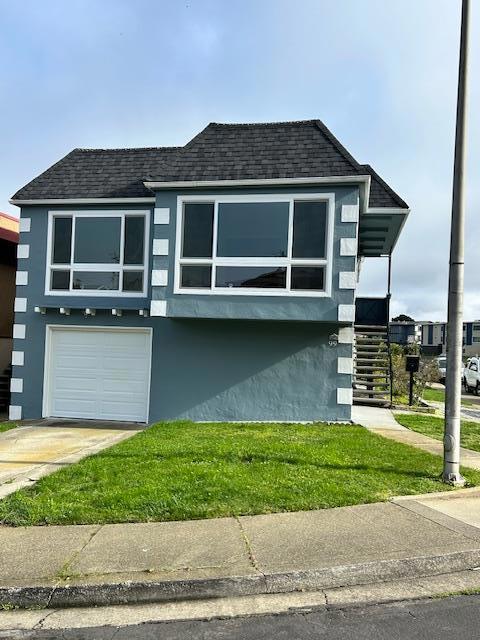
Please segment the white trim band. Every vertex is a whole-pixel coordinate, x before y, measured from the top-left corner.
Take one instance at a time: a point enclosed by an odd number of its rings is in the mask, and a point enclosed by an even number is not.
[[[17,405],[10,405],[9,410],[9,420],[21,420],[22,418],[22,407]]]
[[[353,392],[352,388],[337,388],[337,404],[342,405],[353,405]]]
[[[13,327],[13,338],[16,339],[25,339],[26,331],[26,325],[24,324],[14,324]]]
[[[152,286],[159,286],[163,287],[167,286],[168,282],[168,270],[152,270],[152,283],[151,281]]]
[[[61,204],[74,205],[103,204],[120,204],[125,203],[129,204],[138,203],[155,203],[155,197],[125,197],[123,198],[68,198],[46,199],[29,199],[24,200],[18,199],[10,199],[9,203],[16,206],[33,205],[63,205]]]
[[[166,317],[167,309],[167,302],[164,300],[151,300],[150,316]]]
[[[26,312],[27,308],[27,298],[21,297],[16,297],[14,301],[14,312],[17,313],[22,312]]]
[[[23,366],[24,364],[24,351],[17,351],[13,350],[12,353],[11,358],[13,367],[14,366]]]
[[[338,320],[344,322],[354,322],[355,318],[355,305],[339,304],[338,307]]]
[[[17,286],[21,286],[28,285],[28,271],[17,271],[16,274],[16,284]]]
[[[153,255],[158,256],[167,256],[169,251],[169,239],[153,239]]]
[[[288,185],[329,184],[365,184],[369,187],[371,179],[371,175],[359,175],[357,176],[331,176],[288,178],[252,179],[226,180],[206,180],[184,181],[161,182],[157,181],[145,181],[144,186],[149,189],[181,188],[209,187],[240,186],[249,186]]]
[[[154,225],[168,225],[170,221],[170,208],[154,208]]]
[[[10,381],[10,391],[13,393],[22,393],[23,391],[23,378],[16,378],[12,377]]]

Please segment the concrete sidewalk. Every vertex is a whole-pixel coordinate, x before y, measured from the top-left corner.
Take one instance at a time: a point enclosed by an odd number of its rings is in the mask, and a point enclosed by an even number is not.
[[[0,434],[0,499],[21,488],[30,485],[41,477],[53,472],[134,435],[144,427],[135,424],[107,423],[91,421],[56,420],[52,419],[23,425]]]
[[[354,406],[352,409],[352,420],[356,423],[379,435],[423,450],[436,455],[443,456],[443,442],[411,430],[399,424],[395,419],[393,412],[389,409],[364,406]],[[461,464],[472,469],[480,470],[480,452],[461,447],[460,451],[461,457]]]
[[[12,528],[0,527],[0,604],[7,605],[52,607],[102,605],[178,600],[313,590],[373,583],[469,570],[480,565],[480,512],[480,490],[474,489],[438,496],[426,496],[392,502],[313,511],[180,522],[83,526]],[[458,501],[452,511],[450,500]]]

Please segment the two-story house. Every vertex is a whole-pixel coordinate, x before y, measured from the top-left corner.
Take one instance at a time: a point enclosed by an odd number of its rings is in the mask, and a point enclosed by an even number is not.
[[[11,202],[21,207],[10,418],[67,417],[148,422],[173,419],[274,421],[349,420],[351,416],[355,303],[359,258],[390,255],[409,211],[406,203],[367,165],[359,164],[319,120],[258,124],[210,124],[184,147],[131,149],[75,149],[15,194]]]

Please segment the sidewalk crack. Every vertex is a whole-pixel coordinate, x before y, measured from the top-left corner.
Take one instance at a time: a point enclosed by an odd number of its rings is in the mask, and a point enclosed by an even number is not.
[[[74,561],[78,558],[85,548],[90,544],[93,539],[100,531],[104,525],[98,525],[97,529],[91,533],[89,538],[85,542],[80,549],[73,553],[71,557],[67,559],[57,574],[60,579],[65,580],[70,576],[69,571],[70,567]],[[52,592],[49,601],[50,601],[52,596],[54,592]]]
[[[244,541],[248,556],[250,561],[253,568],[258,572],[265,578],[265,574],[260,568],[255,555],[251,544],[247,534],[238,516],[232,516],[237,523],[239,527],[241,535]]]

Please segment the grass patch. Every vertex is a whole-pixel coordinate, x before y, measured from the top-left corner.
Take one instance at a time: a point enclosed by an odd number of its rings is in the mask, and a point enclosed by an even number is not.
[[[445,403],[445,389],[440,389],[436,388],[426,387],[423,393],[423,399],[427,401],[437,402],[441,403]],[[475,402],[462,397],[461,404],[465,406],[475,406],[476,404]]]
[[[396,495],[430,492],[447,488],[439,480],[441,461],[439,457],[378,436],[358,426],[270,424],[197,424],[189,422],[171,422],[158,424],[128,440],[42,479],[32,487],[17,492],[0,501],[0,521],[14,525],[101,523],[179,520],[324,508],[382,501]],[[464,472],[470,483],[480,484],[480,473],[468,470]]]
[[[440,417],[424,415],[398,414],[394,416],[399,423],[408,428],[438,440],[443,440],[444,426],[444,419]],[[480,422],[466,421],[461,420],[461,446],[480,452]]]
[[[4,432],[16,427],[17,426],[15,423],[11,422],[0,422],[0,433]]]

